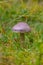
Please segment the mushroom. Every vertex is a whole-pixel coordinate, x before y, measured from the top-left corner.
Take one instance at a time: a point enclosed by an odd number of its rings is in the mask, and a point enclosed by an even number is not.
[[[25,40],[25,34],[23,33],[28,32],[32,31],[31,30],[31,29],[27,23],[23,22],[21,22],[17,23],[15,26],[14,25],[12,29],[13,31],[18,33],[19,31],[20,35],[20,44],[21,42],[20,46],[21,44],[23,48],[25,46],[23,44]]]

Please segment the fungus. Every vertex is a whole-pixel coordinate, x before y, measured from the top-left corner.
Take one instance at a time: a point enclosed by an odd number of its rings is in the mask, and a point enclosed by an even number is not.
[[[14,26],[13,26],[12,30],[15,32],[20,33],[20,42],[22,46],[23,47],[25,46],[23,46],[25,39],[25,34],[23,33],[28,32],[32,31],[31,30],[31,29],[27,23],[23,22],[20,22],[18,23]]]

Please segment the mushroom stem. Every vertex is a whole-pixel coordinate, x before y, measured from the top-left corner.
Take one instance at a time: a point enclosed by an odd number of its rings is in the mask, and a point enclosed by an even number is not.
[[[25,36],[24,33],[20,33],[20,39],[21,45],[20,43],[21,47],[24,47]]]

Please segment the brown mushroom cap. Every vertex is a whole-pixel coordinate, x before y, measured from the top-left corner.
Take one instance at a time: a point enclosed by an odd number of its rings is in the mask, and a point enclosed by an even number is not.
[[[20,22],[18,23],[14,26],[13,26],[12,30],[15,32],[19,32],[23,33],[26,32],[30,32],[31,30],[31,29],[27,23],[23,22]]]

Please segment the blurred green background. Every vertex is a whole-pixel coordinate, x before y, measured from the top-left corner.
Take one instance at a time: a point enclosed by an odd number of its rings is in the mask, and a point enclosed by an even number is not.
[[[0,65],[43,65],[43,0],[0,0]],[[21,21],[26,22],[31,28],[32,29],[30,33],[25,33],[25,41],[24,45],[25,43],[25,48],[20,47],[19,36],[20,38],[20,33],[16,33],[12,31],[12,27],[17,23]]]

